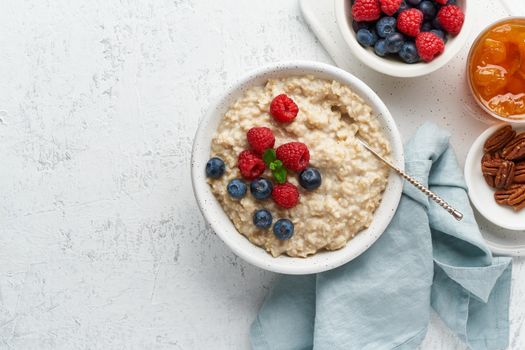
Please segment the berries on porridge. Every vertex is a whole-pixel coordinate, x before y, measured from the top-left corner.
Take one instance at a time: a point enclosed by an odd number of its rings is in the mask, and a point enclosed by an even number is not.
[[[266,229],[270,227],[271,227],[273,219],[272,215],[269,210],[264,209],[260,209],[260,210],[255,211],[253,215],[253,224],[257,227],[262,229]]]
[[[273,230],[275,237],[279,240],[288,240],[293,236],[294,232],[294,225],[290,220],[286,219],[279,219],[274,225]]]
[[[283,208],[290,209],[294,207],[298,204],[299,200],[299,192],[296,186],[290,183],[283,184],[279,184],[274,187],[271,194],[274,201],[277,205]]]
[[[281,160],[283,164],[286,168],[296,172],[304,170],[308,166],[310,158],[308,147],[304,143],[300,142],[290,142],[279,146],[276,150],[276,155],[277,159]]]
[[[250,151],[246,150],[239,154],[238,158],[238,162],[237,164],[243,178],[248,180],[252,180],[258,177],[263,173],[265,169],[265,165],[262,159],[256,154]]]
[[[273,148],[275,143],[275,138],[270,128],[264,127],[256,127],[249,130],[247,134],[247,139],[253,151],[258,154],[262,154],[265,150]]]
[[[242,180],[238,179],[233,179],[228,183],[227,187],[227,191],[229,195],[233,198],[238,199],[244,197],[247,191],[247,187],[245,183]]]
[[[280,94],[273,99],[270,105],[270,113],[274,118],[277,122],[287,123],[291,122],[295,119],[297,115],[299,110],[297,104],[290,98],[285,94]]]
[[[294,257],[306,257],[322,250],[334,250],[342,248],[358,233],[369,226],[387,183],[388,168],[358,145],[355,138],[356,132],[383,155],[388,157],[390,145],[382,133],[381,125],[371,108],[348,87],[338,82],[319,79],[312,76],[292,76],[285,78],[268,80],[265,85],[250,88],[232,104],[223,116],[212,140],[211,153],[220,156],[226,165],[224,175],[218,179],[207,178],[212,191],[239,233],[274,256],[285,254]],[[251,195],[245,195],[239,200],[231,196],[225,189],[231,179],[237,179],[250,187]],[[258,142],[269,137],[248,137],[250,130],[269,129],[274,137],[274,142]],[[273,223],[273,233],[269,230]]]
[[[315,168],[311,167],[309,167],[302,171],[299,175],[299,183],[304,189],[309,190],[313,190],[317,189],[321,185],[322,181],[321,175],[319,170]]]
[[[217,179],[221,177],[224,173],[225,169],[225,164],[223,160],[217,157],[213,157],[207,162],[206,167],[206,173],[207,177]]]
[[[250,185],[250,189],[251,193],[256,199],[260,200],[264,200],[270,198],[273,189],[273,185],[272,182],[267,179],[263,178],[259,178],[257,179],[252,181]]]

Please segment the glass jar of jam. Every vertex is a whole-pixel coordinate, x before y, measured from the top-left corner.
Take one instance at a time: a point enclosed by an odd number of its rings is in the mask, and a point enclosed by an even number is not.
[[[493,24],[483,31],[474,42],[470,50],[467,63],[467,75],[472,94],[480,105],[493,117],[507,121],[525,122],[525,18],[510,17]]]

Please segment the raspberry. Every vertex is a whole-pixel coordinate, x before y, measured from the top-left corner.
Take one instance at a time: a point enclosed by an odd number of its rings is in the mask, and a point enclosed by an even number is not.
[[[292,122],[298,114],[298,107],[292,99],[285,94],[280,94],[273,99],[270,105],[270,113],[276,121],[281,122]]]
[[[416,38],[416,47],[419,55],[424,61],[428,62],[434,59],[434,57],[440,54],[444,51],[444,41],[440,37],[435,34],[431,32],[421,32]]]
[[[388,16],[392,16],[396,13],[399,8],[401,4],[402,0],[379,0],[380,2],[380,7],[383,13],[387,14]]]
[[[423,21],[423,14],[420,10],[413,8],[403,11],[398,15],[397,22],[397,27],[399,31],[405,34],[413,37],[417,36],[420,32],[421,25]]]
[[[461,8],[455,5],[447,5],[442,7],[439,11],[437,15],[438,20],[443,29],[452,35],[457,35],[461,30],[464,20],[464,14],[461,9]]]
[[[255,127],[250,129],[247,133],[247,138],[248,142],[254,151],[258,154],[262,154],[266,149],[273,148],[275,142],[275,138],[272,132],[269,128],[265,127]]]
[[[238,167],[241,173],[242,177],[248,180],[252,180],[260,176],[264,172],[265,168],[265,164],[261,158],[256,154],[250,151],[246,150],[239,154],[238,159]]]
[[[352,6],[352,15],[354,20],[359,22],[360,21],[374,21],[380,18],[381,12],[379,0],[356,0]]]
[[[276,204],[281,207],[288,209],[292,208],[298,204],[299,200],[299,193],[297,187],[292,184],[287,182],[287,183],[275,185],[272,192],[272,197]]]
[[[279,146],[276,150],[276,155],[277,159],[281,160],[284,166],[290,170],[298,172],[304,170],[308,166],[310,158],[309,150],[305,144],[300,142],[291,142]]]

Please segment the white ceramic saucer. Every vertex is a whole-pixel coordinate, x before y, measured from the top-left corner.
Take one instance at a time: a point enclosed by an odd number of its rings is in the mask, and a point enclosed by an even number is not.
[[[504,124],[504,123],[491,126],[477,138],[470,148],[465,164],[464,174],[468,189],[470,200],[477,212],[478,223],[484,228],[484,237],[494,253],[509,255],[521,255],[525,254],[525,210],[516,213],[511,207],[498,205],[494,200],[494,190],[487,185],[481,172],[480,165],[483,154],[483,146],[488,137]],[[525,131],[525,126],[513,124],[514,129],[519,132]]]

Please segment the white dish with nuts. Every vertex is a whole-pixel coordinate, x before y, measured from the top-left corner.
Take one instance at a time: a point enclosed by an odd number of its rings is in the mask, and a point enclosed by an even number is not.
[[[464,172],[470,199],[476,210],[488,220],[496,225],[509,230],[525,230],[525,181],[524,156],[520,156],[520,134],[525,132],[525,127],[518,124],[497,124],[489,128],[478,137],[473,144],[467,156]],[[506,125],[511,126],[513,131],[507,131],[507,135],[497,135],[497,131],[505,131],[501,128]]]

